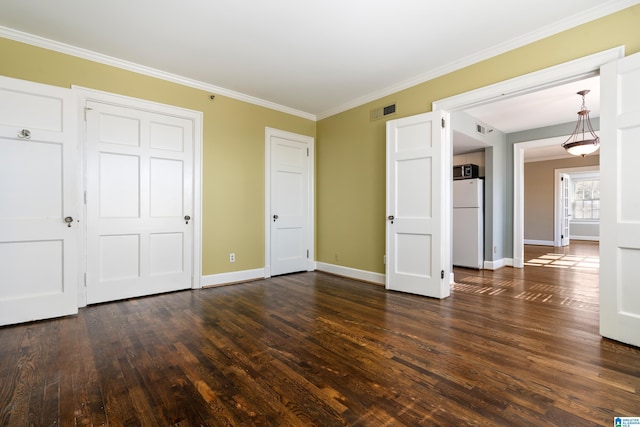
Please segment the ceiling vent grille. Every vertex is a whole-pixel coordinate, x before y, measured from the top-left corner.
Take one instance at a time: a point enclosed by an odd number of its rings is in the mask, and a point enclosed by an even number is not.
[[[476,131],[478,134],[485,135],[486,133],[486,128],[484,125],[477,123],[476,124]]]
[[[396,103],[394,103],[380,108],[374,109],[370,111],[370,121],[374,121],[387,116],[392,115],[396,113]]]

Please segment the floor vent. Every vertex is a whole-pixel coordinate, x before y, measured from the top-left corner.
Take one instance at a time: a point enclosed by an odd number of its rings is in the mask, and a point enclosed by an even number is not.
[[[374,109],[370,111],[370,121],[374,121],[379,119],[396,113],[396,104],[394,103],[380,108]]]

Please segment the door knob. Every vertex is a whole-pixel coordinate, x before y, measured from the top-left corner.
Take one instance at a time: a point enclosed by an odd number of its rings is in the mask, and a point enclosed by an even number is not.
[[[23,129],[17,134],[18,138],[23,139],[30,139],[31,135],[31,132],[27,129]]]
[[[187,214],[184,218],[184,219],[187,225],[189,222],[190,219],[191,221],[191,217],[188,215]]]
[[[274,222],[280,217],[276,214],[274,214],[273,216],[273,220]]]
[[[68,216],[64,218],[64,220],[67,224],[68,227],[71,227],[71,223],[73,222],[73,218],[70,216]]]
[[[390,220],[392,225],[395,218],[394,215],[389,215],[388,218],[389,222]]]

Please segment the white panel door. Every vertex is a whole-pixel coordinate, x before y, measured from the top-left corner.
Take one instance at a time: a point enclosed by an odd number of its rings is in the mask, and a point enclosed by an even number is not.
[[[450,229],[451,204],[450,151],[448,147],[447,130],[441,124],[446,119],[443,112],[437,111],[387,122],[387,200],[386,255],[386,289],[440,298],[448,297],[450,293],[449,281],[451,268],[450,259],[451,250]]]
[[[637,163],[640,156],[640,54],[636,54],[605,65],[601,69],[601,154],[601,223],[600,246],[601,258],[600,281],[600,335],[640,347],[640,193],[637,182]]]
[[[193,204],[193,121],[184,118],[92,101],[86,104],[87,138],[87,304],[190,288],[192,286],[193,226],[191,219]]]
[[[560,174],[561,213],[560,221],[561,227],[561,233],[560,246],[568,246],[570,243],[570,221],[571,213],[570,207],[571,199],[570,192],[571,186],[570,175],[566,174]]]
[[[77,147],[76,102],[70,90],[18,80],[0,77],[0,325],[4,325],[73,314],[78,311],[78,211],[77,204],[80,163]]]
[[[277,275],[309,270],[309,254],[311,243],[309,236],[311,231],[310,216],[310,177],[309,157],[310,145],[307,137],[279,133],[269,135],[271,170],[270,181],[271,185],[270,248],[270,275]]]

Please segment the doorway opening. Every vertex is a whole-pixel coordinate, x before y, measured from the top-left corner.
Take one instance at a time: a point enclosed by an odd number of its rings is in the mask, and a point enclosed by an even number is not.
[[[493,206],[487,206],[488,211],[494,210],[488,218],[486,242],[495,258],[491,260],[494,266],[511,265],[521,269],[524,264],[524,229],[523,212],[524,208],[523,189],[523,169],[525,149],[533,147],[534,143],[524,142],[513,145],[513,163],[507,158],[512,145],[507,146],[506,168],[496,171],[487,171],[487,174],[493,173],[492,182],[488,182],[487,192],[494,191],[492,200],[486,200]],[[583,58],[473,91],[442,100],[433,103],[433,110],[440,109],[450,112],[466,111],[476,107],[485,106],[503,100],[586,79],[597,75],[601,66],[624,56],[624,47],[618,47]],[[512,192],[514,201],[510,204],[506,195]],[[502,161],[494,151],[492,160]],[[513,180],[509,176],[509,171],[513,169]],[[546,141],[545,144],[552,145],[557,143]],[[492,166],[500,168],[502,164]]]

